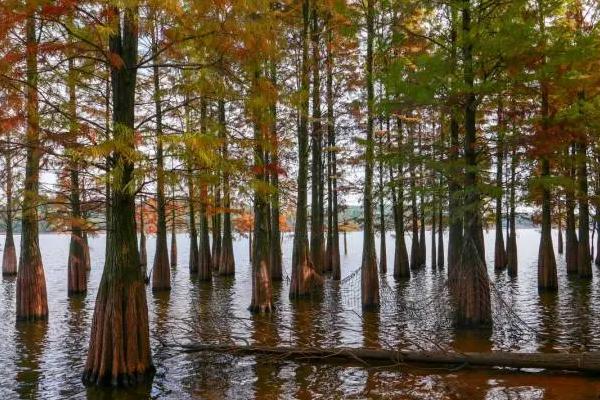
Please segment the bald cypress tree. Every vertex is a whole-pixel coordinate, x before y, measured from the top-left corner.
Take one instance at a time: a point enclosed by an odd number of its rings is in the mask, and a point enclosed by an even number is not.
[[[135,194],[133,188],[134,163],[129,155],[134,149],[134,112],[137,65],[138,8],[136,3],[118,8],[113,6],[111,24],[113,29],[109,39],[109,51],[121,58],[122,64],[111,63],[111,69],[114,139],[120,145],[113,148],[111,156],[114,175],[111,198],[110,229],[107,233],[107,256],[95,304],[88,354],[82,381],[88,384],[130,385],[152,374],[154,370],[151,357],[149,335],[148,312],[143,277],[139,268],[140,263],[136,240],[135,207]]]
[[[36,10],[33,5],[29,4],[30,13],[27,17],[25,24],[25,36],[27,46],[26,59],[26,123],[25,144],[27,151],[24,188],[22,204],[22,224],[19,268],[17,273],[16,294],[16,316],[18,320],[25,320],[46,319],[48,315],[47,292],[43,265],[39,245],[38,215],[40,162],[42,151],[40,135],[40,127],[38,85],[38,35]]]

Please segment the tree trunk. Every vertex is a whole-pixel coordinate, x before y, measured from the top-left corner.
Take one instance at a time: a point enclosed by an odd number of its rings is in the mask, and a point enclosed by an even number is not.
[[[223,218],[223,232],[219,269],[219,275],[229,276],[235,274],[235,262],[233,248],[233,242],[231,216],[231,207],[229,173],[226,167],[223,174],[223,207],[224,211]],[[229,163],[227,130],[225,108],[225,101],[220,99],[218,105],[220,134],[222,142],[222,155],[224,162]]]
[[[39,105],[37,88],[38,78],[37,59],[38,49],[35,11],[31,10],[32,14],[27,17],[25,26],[27,47],[26,62],[26,91],[27,101],[26,105],[27,117],[27,123],[25,141],[27,152],[25,172],[25,180],[22,204],[22,225],[19,268],[17,272],[16,295],[16,319],[24,320],[47,319],[48,311],[45,276],[39,246],[38,222],[39,180],[40,163],[42,152],[40,140],[39,113]]]
[[[578,276],[581,278],[592,278],[590,248],[590,240],[589,236],[590,224],[589,210],[588,187],[587,156],[587,149],[588,147],[586,138],[582,138],[577,144],[577,156],[578,194],[579,218],[579,235],[577,264],[578,266]]]
[[[486,268],[482,235],[480,190],[478,186],[478,151],[477,134],[476,127],[477,101],[474,91],[474,77],[471,35],[471,7],[470,0],[462,0],[462,19],[463,41],[462,49],[464,62],[463,66],[464,82],[467,89],[466,100],[464,106],[465,140],[464,147],[466,170],[465,177],[464,238],[460,261],[456,267],[456,281],[451,282],[456,300],[456,323],[460,326],[487,326],[491,324],[491,306],[489,280]]]
[[[155,61],[153,68],[154,97],[156,118],[156,173],[157,177],[156,186],[157,216],[157,227],[155,255],[152,270],[152,290],[156,291],[161,290],[170,290],[171,286],[170,267],[168,253],[166,215],[165,182],[162,135],[162,111],[160,81],[158,45],[156,35],[157,28],[155,19],[152,29],[151,39],[152,55]]]
[[[17,274],[17,265],[16,250],[14,242],[13,229],[13,199],[12,195],[13,185],[13,165],[11,148],[6,151],[6,210],[5,217],[6,229],[5,240],[2,264],[2,276],[13,276]],[[7,136],[7,141],[10,145],[10,136]]]
[[[178,255],[177,250],[176,225],[176,213],[175,209],[176,205],[174,196],[173,194],[172,205],[173,209],[172,210],[171,234],[171,238],[170,259],[171,267],[177,266],[177,259]]]
[[[212,252],[211,250],[212,258],[211,263],[214,271],[218,272],[220,268],[220,259],[222,243],[222,225],[221,210],[222,206],[221,201],[221,177],[219,172],[217,172],[217,179],[218,183],[213,186],[213,195],[214,197],[212,223]]]
[[[440,206],[438,212],[439,212],[438,217],[438,236],[437,267],[442,270],[445,266],[444,247],[444,240],[443,235],[444,231],[443,218],[443,204],[444,203],[440,202]],[[443,185],[440,181],[440,187]]]
[[[449,195],[448,218],[449,231],[448,252],[448,275],[450,280],[455,279],[455,268],[459,263],[463,240],[463,216],[461,211],[462,195],[460,180],[462,176],[462,169],[459,165],[460,146],[459,133],[459,125],[457,119],[457,115],[458,111],[455,106],[450,108],[450,137],[449,160],[448,191]],[[456,6],[450,5],[451,21],[451,28],[450,32],[451,40],[451,58],[453,71],[457,69],[457,30],[458,18]]]
[[[366,16],[367,38],[366,73],[367,97],[367,128],[365,158],[365,175],[363,208],[364,218],[363,250],[361,268],[361,290],[362,308],[366,309],[378,307],[380,302],[379,297],[379,285],[375,247],[373,216],[373,197],[372,193],[374,158],[373,117],[374,97],[373,74],[373,43],[375,34],[374,29],[374,0],[367,0],[367,12]]]
[[[212,263],[208,217],[207,213],[208,203],[208,185],[205,181],[204,177],[200,177],[199,181],[200,191],[199,218],[199,247],[198,270],[198,277],[200,281],[210,281],[212,278]],[[203,136],[207,134],[207,107],[206,100],[202,97],[200,107],[200,132]],[[207,170],[203,164],[200,169]]]
[[[334,58],[332,49],[333,45],[333,39],[332,28],[329,23],[330,19],[329,13],[327,19],[326,52],[326,91],[327,113],[327,131],[328,149],[327,153],[328,169],[327,181],[328,185],[328,231],[326,253],[326,270],[332,273],[332,279],[337,280],[341,279],[341,272],[339,242],[338,207],[337,190],[337,156],[334,105],[333,80],[333,66]]]
[[[313,287],[319,280],[310,260],[308,240],[307,217],[307,195],[308,173],[308,115],[309,73],[308,44],[309,20],[309,0],[304,0],[302,4],[302,14],[303,18],[302,35],[301,91],[303,95],[303,100],[299,108],[298,151],[297,205],[295,231],[292,258],[292,273],[289,296],[293,299],[308,295]]]
[[[311,41],[312,45],[312,76],[313,80],[312,91],[312,124],[311,147],[312,152],[311,177],[311,214],[310,237],[310,251],[312,263],[317,273],[323,273],[323,267],[324,253],[323,244],[323,222],[320,217],[323,204],[321,203],[322,197],[320,192],[321,186],[322,139],[323,134],[321,121],[320,98],[320,49],[319,45],[320,39],[320,33],[317,6],[317,2],[313,0],[312,7]]]
[[[147,282],[149,278],[147,271],[147,257],[146,240],[144,224],[143,199],[140,203],[140,225],[139,230],[140,228],[139,260],[139,264],[145,281]]]
[[[333,348],[294,347],[249,345],[213,345],[192,344],[183,347],[183,352],[190,353],[206,351],[211,352],[222,352],[240,356],[245,355],[269,355],[276,358],[295,359],[304,361],[331,362],[338,363],[342,360],[348,362],[357,362],[363,365],[398,364],[410,363],[425,364],[439,364],[447,367],[453,364],[461,366],[488,367],[507,367],[516,371],[521,368],[529,368],[594,372],[600,372],[600,360],[596,353],[581,353],[577,354],[561,353],[516,353],[495,351],[484,353],[469,352],[461,353],[437,351],[420,351],[390,350],[364,347],[360,348],[339,347]]]
[[[137,56],[137,8],[114,9],[115,16],[112,21],[115,26],[109,38],[110,52],[119,56],[124,65],[111,64],[113,103],[114,138],[128,148],[123,151],[116,147],[112,154],[115,177],[111,199],[111,228],[107,236],[107,257],[95,304],[88,355],[82,379],[87,384],[131,385],[153,373],[149,336],[148,312],[143,277],[139,268],[140,262],[136,244],[135,195],[130,188],[134,178],[134,163],[127,155],[134,150],[134,108]]]
[[[416,269],[422,266],[420,262],[420,255],[421,247],[419,243],[419,224],[416,191],[416,168],[414,160],[415,157],[414,152],[414,133],[412,128],[409,128],[410,135],[409,144],[409,165],[410,181],[411,203],[412,231],[412,238],[410,258],[410,269]]]
[[[559,208],[558,225],[558,254],[563,254],[564,252],[563,229],[562,228],[562,217],[560,214],[560,210]]]
[[[262,184],[254,184],[254,225],[255,241],[253,245],[252,270],[252,298],[249,310],[258,313],[268,313],[272,311],[272,295],[270,262],[269,205],[270,195],[269,191],[264,189],[267,185],[270,178],[267,166],[268,162],[267,153],[265,146],[271,139],[266,128],[269,124],[264,115],[264,111],[255,106],[250,109],[254,123],[254,162],[255,180]],[[252,88],[252,96],[261,100],[259,104],[263,102],[259,88],[260,73],[258,68],[255,72]]]
[[[495,223],[495,249],[494,266],[496,270],[501,270],[507,267],[507,256],[505,248],[502,225],[502,195],[503,189],[502,172],[504,149],[504,142],[503,138],[504,134],[504,115],[501,100],[499,98],[498,113],[498,126],[496,156],[496,188],[498,191],[496,198]]]
[[[436,220],[437,214],[436,205],[435,203],[437,198],[434,194],[432,197],[431,227],[431,265],[434,270],[437,266],[437,260],[436,231],[436,226],[437,222]]]
[[[548,156],[551,154],[543,154],[541,158],[542,202],[542,230],[539,250],[538,263],[538,290],[557,290],[557,281],[556,264],[551,234],[551,192],[547,182],[550,177],[550,162]],[[545,138],[548,130],[549,108],[549,89],[548,84],[545,79],[540,80],[541,92],[541,116],[542,122],[541,127]],[[539,13],[539,27],[542,37],[545,43],[545,21],[541,11]],[[544,58],[543,65],[546,63]]]
[[[270,253],[270,258],[271,278],[275,281],[280,281],[283,279],[282,262],[281,237],[279,218],[280,220],[280,199],[279,176],[280,165],[279,164],[279,143],[277,127],[277,103],[275,100],[270,107],[271,129],[271,162],[272,166],[270,176],[270,181],[273,191],[270,197],[271,206],[270,209],[270,243],[269,247]],[[277,66],[275,61],[271,61],[270,79],[274,87],[277,88]]]
[[[68,261],[68,294],[71,295],[83,293],[87,292],[87,275],[85,253],[85,244],[82,231],[82,219],[80,193],[79,171],[80,165],[73,156],[68,165],[70,178],[71,228],[71,234]],[[69,98],[68,103],[69,119],[69,138],[70,142],[66,147],[76,152],[78,147],[77,139],[78,133],[76,93],[76,75],[73,54],[71,54],[68,63],[67,85]]]
[[[509,215],[509,234],[507,238],[507,259],[508,275],[512,277],[516,277],[518,272],[518,256],[516,234],[516,170],[517,160],[516,149],[513,147],[511,158],[510,175],[510,189],[509,208],[510,206]]]
[[[575,209],[575,194],[573,189],[567,186],[566,193],[566,199],[565,203],[566,207],[566,227],[565,229],[566,241],[565,255],[567,274],[577,274],[578,270],[578,242],[576,230]],[[569,172],[570,177],[575,181],[575,172],[573,159],[573,155],[570,154],[570,150],[567,150],[567,158],[570,165]]]
[[[378,165],[379,179],[379,200],[380,234],[380,256],[379,269],[382,276],[387,275],[387,261],[386,238],[385,210],[384,201],[384,184],[383,177],[384,173],[383,162],[383,136],[380,136],[379,143],[379,161]]]
[[[404,180],[403,133],[402,135],[403,126],[400,119],[397,119],[398,141],[398,151],[401,161],[397,168],[398,175],[395,179],[393,169],[390,165],[389,171],[390,181],[394,183],[391,188],[393,208],[395,235],[394,274],[394,279],[404,279],[410,277],[410,266],[404,234],[405,233],[404,216]]]

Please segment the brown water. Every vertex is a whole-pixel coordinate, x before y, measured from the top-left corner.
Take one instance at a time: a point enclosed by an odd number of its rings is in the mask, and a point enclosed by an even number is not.
[[[92,270],[90,274],[88,295],[77,298],[67,298],[66,265],[69,238],[64,235],[47,234],[40,237],[48,289],[50,316],[48,323],[15,323],[15,279],[4,279],[0,282],[0,398],[73,398],[110,399],[165,398],[250,399],[299,398],[482,399],[600,399],[600,379],[578,374],[562,374],[531,370],[517,373],[499,369],[462,369],[426,368],[415,366],[384,366],[368,368],[357,364],[316,364],[277,360],[269,357],[237,356],[210,353],[182,354],[176,345],[190,341],[283,344],[427,348],[487,351],[493,350],[574,352],[589,350],[600,351],[600,290],[597,277],[589,283],[567,278],[563,258],[559,257],[559,291],[557,295],[538,296],[535,263],[539,233],[534,230],[519,230],[519,276],[515,280],[489,269],[494,288],[495,327],[491,332],[456,332],[452,329],[447,294],[444,288],[445,271],[433,271],[428,267],[414,273],[410,281],[396,284],[391,276],[386,277],[382,295],[383,304],[379,313],[361,313],[358,303],[359,295],[358,277],[352,274],[360,264],[362,238],[359,232],[348,236],[349,254],[342,257],[344,283],[326,281],[323,292],[306,301],[290,304],[288,300],[288,282],[274,285],[276,311],[269,317],[254,317],[247,310],[251,287],[246,239],[235,242],[236,278],[214,278],[212,284],[200,283],[190,278],[187,268],[187,236],[178,235],[179,265],[173,271],[171,293],[154,294],[148,289],[152,346],[157,372],[152,384],[132,390],[88,389],[81,384],[80,377],[86,353],[94,301],[102,270],[104,251],[104,236],[91,239]],[[284,238],[284,260],[288,269],[292,239]],[[485,237],[489,260],[493,247],[493,235],[492,231]],[[390,235],[388,242],[388,266],[393,262],[393,239]],[[153,255],[154,243],[151,237],[148,244],[149,255]]]

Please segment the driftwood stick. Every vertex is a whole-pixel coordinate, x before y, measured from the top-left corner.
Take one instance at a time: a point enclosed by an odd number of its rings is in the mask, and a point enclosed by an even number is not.
[[[260,354],[277,355],[283,358],[324,361],[329,360],[359,360],[363,363],[374,363],[391,361],[397,364],[410,362],[428,364],[464,365],[492,367],[528,368],[592,372],[600,372],[600,353],[595,352],[571,354],[567,353],[524,353],[502,352],[486,352],[482,353],[472,352],[459,353],[457,352],[390,350],[367,348],[313,348],[249,345],[228,345],[190,344],[182,346],[184,352],[189,353],[206,351],[232,353],[243,355]]]

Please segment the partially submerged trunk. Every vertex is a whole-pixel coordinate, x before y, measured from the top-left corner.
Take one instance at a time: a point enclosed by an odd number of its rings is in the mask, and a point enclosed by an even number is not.
[[[252,299],[248,310],[258,313],[267,313],[272,311],[272,292],[270,264],[269,216],[269,191],[264,189],[267,185],[270,178],[267,166],[268,160],[266,145],[270,138],[267,136],[265,126],[267,122],[263,116],[263,111],[255,106],[250,109],[254,122],[254,178],[259,184],[254,184],[254,226],[255,240],[252,251]],[[252,95],[258,99],[263,100],[259,91],[260,72],[256,70],[252,87]]]
[[[311,163],[311,213],[310,236],[310,251],[312,263],[318,274],[323,272],[324,251],[323,240],[323,223],[321,216],[323,205],[322,201],[321,184],[322,176],[321,172],[323,133],[321,121],[320,86],[320,33],[318,17],[318,10],[315,2],[313,2],[312,11],[311,27],[312,71],[312,123],[311,146],[312,156]]]
[[[539,247],[538,264],[538,290],[557,290],[557,279],[556,264],[551,234],[551,192],[548,186],[548,179],[551,177],[550,168],[549,152],[541,156],[542,205],[542,215],[541,238]],[[550,116],[549,107],[549,88],[548,83],[544,80],[540,81],[541,92],[541,129],[545,139],[548,129],[548,120]],[[543,17],[540,12],[539,21],[539,27],[545,43],[545,22]],[[545,58],[542,63],[545,65]]]
[[[578,240],[576,230],[575,207],[575,194],[573,189],[567,186],[566,193],[566,199],[565,203],[566,209],[566,220],[565,237],[566,241],[565,246],[565,255],[567,274],[577,274],[578,268]],[[574,168],[570,168],[570,176],[574,179]],[[570,160],[571,164],[572,160]]]
[[[327,181],[328,191],[328,222],[326,256],[326,270],[332,273],[332,279],[337,280],[341,279],[341,272],[339,242],[338,201],[337,194],[337,157],[335,123],[333,84],[333,59],[332,48],[333,44],[332,29],[326,29],[327,33],[326,40],[326,88],[327,110],[327,133],[328,149],[327,153],[328,171]],[[327,20],[327,28],[329,28],[329,17]]]
[[[558,286],[557,277],[556,264],[551,234],[551,194],[549,188],[545,187],[542,190],[542,230],[539,250],[538,267],[538,289],[543,290],[557,290]],[[548,159],[542,158],[542,177],[547,178],[550,174],[550,169]]]
[[[145,281],[148,282],[149,278],[147,271],[147,251],[145,231],[144,225],[143,202],[143,200],[140,204],[140,227],[139,225],[140,232],[139,255],[139,263],[141,271]]]
[[[379,280],[377,268],[377,261],[375,249],[375,245],[373,215],[373,196],[372,192],[374,160],[373,115],[374,92],[373,81],[373,44],[375,32],[374,31],[374,0],[367,0],[367,16],[366,14],[367,36],[366,76],[367,90],[367,128],[365,158],[365,175],[363,209],[364,219],[363,248],[361,267],[361,301],[363,309],[378,307],[380,302],[379,297]]]
[[[152,54],[155,60],[153,70],[154,97],[156,118],[156,174],[157,178],[156,185],[157,223],[155,255],[152,270],[152,289],[156,291],[159,290],[170,290],[171,286],[170,267],[168,254],[167,235],[166,212],[165,183],[165,178],[163,154],[162,110],[161,97],[160,79],[158,63],[158,47],[156,35],[157,26],[152,26]]]
[[[437,351],[425,351],[391,350],[365,347],[361,348],[338,347],[332,348],[296,347],[248,345],[212,345],[192,344],[183,347],[183,353],[206,352],[222,352],[240,356],[247,355],[258,355],[262,354],[277,358],[294,359],[303,361],[330,362],[338,363],[342,361],[376,366],[382,363],[395,365],[407,363],[426,364],[437,364],[446,367],[450,365],[481,367],[501,367],[517,369],[528,368],[592,372],[596,373],[600,371],[600,359],[596,353],[581,353],[577,354],[563,353],[525,353],[503,352],[498,351],[483,353],[469,352],[461,353]]]
[[[562,220],[562,216],[560,215],[560,211],[559,209],[558,226],[558,254],[563,254],[564,252],[564,242],[563,237]]]
[[[410,185],[411,207],[412,229],[412,236],[410,258],[410,269],[415,269],[421,267],[420,252],[421,254],[421,247],[419,243],[419,223],[416,190],[416,167],[414,163],[414,134],[411,127],[409,128],[410,135],[409,144],[409,163]]]
[[[392,185],[391,189],[393,208],[395,235],[394,274],[394,279],[410,278],[410,266],[406,244],[404,235],[405,231],[404,216],[404,163],[400,162],[397,168],[397,176],[395,177],[393,167],[389,168],[390,181],[396,183]],[[403,126],[399,118],[397,119],[398,139],[398,150],[402,161],[403,147],[403,136],[402,134]]]
[[[224,211],[223,218],[223,234],[221,248],[221,254],[219,258],[219,275],[229,276],[235,274],[235,263],[233,249],[232,222],[231,221],[231,207],[229,174],[226,169],[223,174],[223,207]],[[219,118],[220,124],[220,134],[222,142],[222,157],[225,162],[229,161],[225,107],[224,99],[220,99],[218,105]]]
[[[320,283],[320,277],[315,271],[310,261],[308,242],[307,215],[308,156],[308,98],[309,84],[308,75],[309,71],[308,48],[309,4],[308,0],[304,0],[302,4],[303,25],[302,30],[302,45],[301,90],[305,96],[299,108],[298,149],[297,201],[295,230],[291,265],[292,273],[289,296],[294,299],[308,295],[314,286]]]
[[[379,145],[379,157],[380,157],[378,165],[379,179],[379,214],[380,236],[379,269],[382,276],[387,275],[387,260],[386,237],[385,209],[384,202],[384,186],[383,177],[384,173],[383,162],[383,136],[380,136]]]
[[[84,239],[82,227],[83,223],[83,219],[81,208],[79,171],[80,165],[76,159],[77,155],[71,157],[68,163],[70,182],[71,230],[71,234],[68,259],[68,294],[71,295],[87,292],[87,279],[86,248],[87,244]],[[68,62],[67,87],[69,99],[68,101],[69,123],[69,142],[66,148],[77,153],[79,145],[77,140],[79,128],[77,118],[76,87],[76,74],[74,62],[74,54],[70,54]]]
[[[509,228],[509,234],[507,237],[507,259],[508,275],[513,277],[517,276],[518,270],[518,258],[516,234],[516,171],[517,160],[516,149],[513,147],[511,159],[510,176],[509,218],[508,222]]]
[[[87,277],[85,243],[82,231],[82,219],[80,206],[79,185],[79,172],[77,163],[72,163],[70,172],[71,184],[71,192],[70,196],[71,210],[71,234],[68,261],[68,295],[83,293],[87,292]]]
[[[444,243],[444,238],[443,236],[444,232],[443,209],[444,202],[440,200],[440,206],[438,210],[438,236],[437,267],[442,270],[445,266]],[[440,176],[440,187],[443,187],[442,179]]]
[[[495,224],[495,243],[494,264],[495,270],[501,270],[507,267],[507,256],[504,241],[502,225],[502,200],[503,184],[502,179],[503,171],[502,171],[504,151],[504,143],[503,139],[504,131],[504,118],[501,100],[499,100],[498,113],[498,127],[499,131],[496,146],[496,189],[498,193],[496,197]]]
[[[281,281],[283,278],[281,241],[280,222],[280,199],[279,176],[280,165],[279,164],[279,140],[277,136],[277,102],[275,101],[270,107],[271,129],[271,163],[272,167],[269,175],[272,192],[270,199],[270,243],[269,247],[270,255],[270,266],[271,278],[275,281]],[[271,65],[270,78],[272,83],[276,88],[277,82],[277,66],[274,61],[271,61]]]
[[[210,243],[210,238],[208,218],[208,184],[201,175],[199,182],[200,193],[199,216],[199,238],[198,271],[198,277],[200,281],[210,281],[212,278],[212,261]],[[202,97],[200,107],[200,130],[202,135],[206,135],[207,131],[207,107],[206,100]],[[201,164],[202,173],[207,173],[205,166]]]
[[[464,150],[466,167],[465,180],[465,196],[464,219],[465,224],[464,237],[460,260],[455,269],[456,275],[450,282],[456,305],[456,324],[460,326],[481,327],[487,327],[492,323],[491,310],[490,288],[485,259],[484,245],[482,240],[481,205],[480,191],[478,185],[478,157],[479,147],[477,141],[476,119],[477,111],[477,100],[474,93],[473,44],[467,40],[463,44],[462,49],[464,61],[464,82],[469,91],[466,96],[464,108],[465,139]],[[471,8],[470,1],[464,1],[462,5],[462,28],[464,37],[470,37],[471,27]]]
[[[13,182],[12,155],[10,149],[6,154],[6,202],[5,221],[6,227],[2,266],[2,276],[12,276],[17,274],[17,264],[16,251],[13,233],[13,203],[12,198]],[[7,141],[10,142],[10,137],[7,137]]]
[[[35,11],[27,17],[25,25],[27,46],[26,65],[27,126],[25,136],[26,154],[25,179],[22,204],[22,223],[19,268],[17,272],[16,295],[16,320],[27,320],[46,319],[48,315],[48,309],[45,277],[39,245],[38,220],[39,183],[40,163],[42,152],[40,138],[38,93],[37,89],[38,77],[37,61],[38,49]]]
[[[171,228],[171,240],[170,255],[170,259],[171,267],[177,266],[177,259],[178,255],[177,248],[176,225],[175,203],[173,198],[173,204]]]
[[[592,278],[590,247],[590,238],[589,236],[590,224],[588,190],[587,152],[587,139],[583,138],[577,144],[577,167],[578,189],[579,222],[578,226],[579,230],[578,255],[577,257],[578,275],[581,278]]]
[[[96,300],[90,338],[90,345],[83,375],[84,384],[132,385],[153,374],[149,335],[148,312],[143,277],[139,268],[140,261],[136,243],[135,196],[131,188],[134,177],[134,163],[127,155],[134,150],[134,107],[137,55],[137,8],[114,8],[115,15],[112,21],[115,27],[109,38],[110,52],[118,55],[123,62],[122,66],[111,65],[113,105],[114,138],[126,146],[125,152],[116,146],[112,153],[115,175],[111,199],[110,228],[107,235],[107,256]]]
[[[448,251],[448,276],[450,280],[454,279],[455,268],[459,262],[463,236],[463,216],[461,212],[462,200],[461,181],[462,173],[462,169],[459,165],[460,146],[459,133],[459,126],[457,118],[458,110],[456,106],[450,107],[450,147],[448,153],[448,159],[450,167],[448,178],[448,224],[449,228]],[[451,60],[453,69],[457,69],[457,28],[458,22],[457,7],[450,5],[451,21],[451,27],[450,31],[451,41]]]

